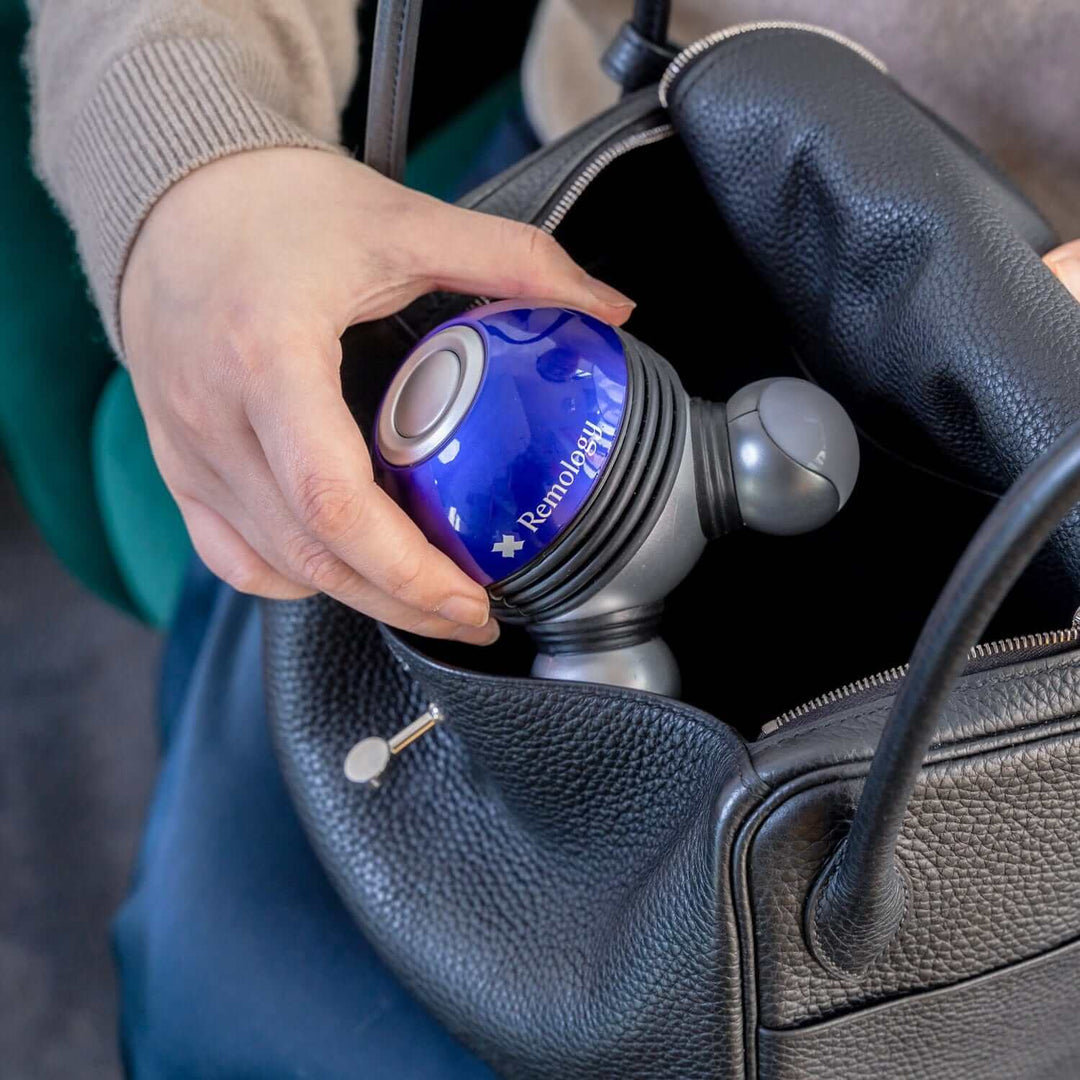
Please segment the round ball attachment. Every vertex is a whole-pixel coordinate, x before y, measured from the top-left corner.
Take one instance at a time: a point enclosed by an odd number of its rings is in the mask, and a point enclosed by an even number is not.
[[[814,530],[829,521],[847,501],[855,485],[859,464],[859,447],[855,428],[846,412],[834,398],[815,384],[792,377],[760,380],[743,388],[726,404],[732,469],[740,513],[746,526],[757,531],[778,535],[791,535]]]
[[[415,346],[389,384],[376,419],[375,466],[380,483],[430,540],[476,581],[486,585],[507,580],[527,567],[571,527],[601,481],[620,434],[629,391],[625,348],[616,330],[592,317],[569,309],[533,306],[518,300],[472,308],[434,331]]]

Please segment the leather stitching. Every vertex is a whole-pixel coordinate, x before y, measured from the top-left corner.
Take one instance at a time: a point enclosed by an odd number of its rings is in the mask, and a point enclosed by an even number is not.
[[[397,104],[401,78],[403,42],[407,21],[406,8],[409,0],[405,0],[398,7],[396,13],[398,19],[395,49],[393,55],[393,67],[389,121],[387,125],[386,142],[387,164],[392,166],[394,152],[398,134],[398,123]]]

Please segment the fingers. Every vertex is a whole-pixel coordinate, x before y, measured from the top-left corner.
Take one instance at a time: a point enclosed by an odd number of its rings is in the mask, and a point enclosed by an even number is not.
[[[424,289],[438,288],[477,295],[550,300],[594,314],[605,321],[617,325],[628,319],[635,302],[610,286],[588,275],[550,235],[532,226],[487,214],[436,203],[431,212],[409,227],[420,230],[407,239],[406,248],[420,263],[419,270]]]
[[[275,599],[297,599],[312,595],[315,590],[292,581],[277,571],[253,549],[235,529],[215,510],[194,499],[178,497],[177,502],[182,514],[195,550],[204,563],[213,573],[239,592]]]
[[[481,627],[460,624],[444,617],[421,611],[385,594],[346,565],[316,539],[304,531],[289,510],[252,433],[251,438],[257,452],[236,462],[233,466],[223,465],[217,483],[208,484],[204,477],[201,485],[218,516],[228,521],[257,555],[283,578],[299,586],[304,594],[320,591],[383,622],[409,632],[481,645],[489,644],[498,638],[499,626],[493,619]],[[288,599],[285,588],[269,594],[257,580],[247,591]],[[198,527],[189,519],[189,528]]]
[[[1051,271],[1059,278],[1076,300],[1080,301],[1080,240],[1074,240],[1058,247],[1044,256],[1044,261]]]
[[[317,356],[305,363],[282,362],[258,368],[238,398],[239,416],[219,405],[213,425],[206,427],[205,408],[174,405],[174,423],[149,425],[154,454],[180,508],[197,551],[211,570],[241,592],[288,600],[320,591],[391,626],[423,635],[485,645],[498,639],[499,625],[490,617],[487,593],[428,542],[401,510],[374,484],[366,446],[342,398],[334,364]]]
[[[388,597],[349,568],[324,553],[313,541],[285,542],[285,554],[266,538],[269,525],[280,540],[297,532],[296,525],[284,512],[271,506],[265,490],[252,491],[250,469],[243,470],[249,474],[243,481],[227,476],[229,487],[218,487],[209,494],[218,505],[212,507],[201,501],[180,495],[176,496],[197,553],[211,571],[239,591],[275,599],[296,599],[321,591],[381,621],[411,633],[481,645],[491,644],[498,636],[498,624],[492,620],[482,627],[463,626],[443,617],[424,613]],[[311,577],[333,579],[336,587],[325,590],[303,580],[306,570]],[[245,493],[258,507],[254,514],[237,500]],[[274,485],[264,462],[267,481],[255,487],[268,488]]]
[[[306,365],[278,365],[248,404],[249,418],[287,512],[295,524],[294,536],[286,542],[288,566],[307,583],[397,626],[420,633],[449,629],[443,623],[480,631],[468,640],[494,641],[495,623],[491,623],[487,593],[429,543],[398,506],[375,484],[365,444],[341,396],[336,376],[317,361]]]

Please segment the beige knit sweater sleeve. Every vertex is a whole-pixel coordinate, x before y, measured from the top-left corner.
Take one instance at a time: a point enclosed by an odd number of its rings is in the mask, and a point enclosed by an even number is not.
[[[357,61],[356,0],[30,0],[32,27],[27,53],[33,104],[33,153],[36,169],[74,229],[82,261],[114,347],[119,350],[118,308],[119,286],[127,256],[142,221],[168,187],[199,166],[237,151],[280,146],[336,148],[340,112],[355,78]]]

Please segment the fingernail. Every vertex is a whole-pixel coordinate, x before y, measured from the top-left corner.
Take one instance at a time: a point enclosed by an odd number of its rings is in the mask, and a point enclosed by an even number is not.
[[[604,282],[588,275],[586,282],[588,289],[597,300],[604,304],[615,307],[631,309],[636,306],[635,302],[620,292]]]
[[[489,618],[489,607],[487,602],[470,596],[462,595],[457,595],[451,597],[442,603],[437,610],[437,614],[449,620],[466,626],[477,627],[484,627]]]
[[[1068,276],[1077,273],[1080,269],[1080,256],[1068,254],[1066,255],[1060,255],[1046,260],[1048,266],[1058,277]]]
[[[1048,267],[1069,290],[1074,296],[1080,299],[1080,257],[1070,254],[1047,261]]]
[[[455,633],[455,637],[467,643],[479,646],[487,646],[492,644],[500,637],[500,625],[493,617],[480,630],[474,629],[464,630]]]

